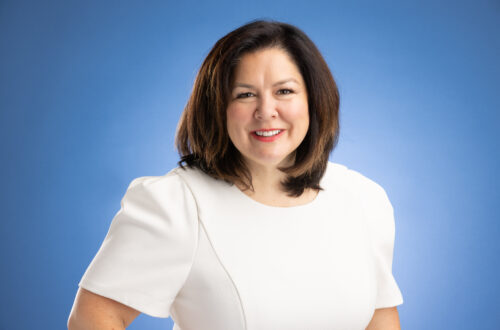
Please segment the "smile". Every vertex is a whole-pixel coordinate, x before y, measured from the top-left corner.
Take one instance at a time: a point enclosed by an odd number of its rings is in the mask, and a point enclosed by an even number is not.
[[[265,130],[259,130],[251,132],[251,136],[252,136],[259,141],[264,142],[272,142],[276,140],[281,137],[281,135],[286,131],[283,129],[267,129]]]
[[[259,136],[269,137],[272,136],[279,134],[282,130],[276,129],[278,130],[273,130],[259,131],[255,131],[255,134]]]

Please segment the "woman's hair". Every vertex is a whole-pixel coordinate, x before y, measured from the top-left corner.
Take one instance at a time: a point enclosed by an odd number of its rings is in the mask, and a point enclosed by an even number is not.
[[[339,96],[338,89],[326,62],[315,45],[304,32],[292,25],[275,21],[256,20],[238,28],[217,41],[204,61],[196,77],[192,92],[179,122],[176,137],[176,146],[181,157],[179,165],[197,168],[215,178],[242,185],[248,189],[253,189],[251,175],[240,153],[230,140],[226,125],[226,112],[230,99],[235,69],[243,55],[268,48],[276,47],[286,52],[297,66],[305,82],[308,97],[309,127],[304,139],[295,151],[295,163],[288,167],[280,168],[286,174],[286,178],[281,184],[289,196],[300,196],[306,188],[321,189],[319,183],[326,169],[329,155],[337,143],[339,134]]]

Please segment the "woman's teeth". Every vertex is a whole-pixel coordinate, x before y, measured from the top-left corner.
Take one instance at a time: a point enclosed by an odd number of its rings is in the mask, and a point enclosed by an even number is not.
[[[282,131],[280,130],[273,130],[271,131],[255,131],[255,134],[259,136],[269,137],[272,136],[279,134]]]

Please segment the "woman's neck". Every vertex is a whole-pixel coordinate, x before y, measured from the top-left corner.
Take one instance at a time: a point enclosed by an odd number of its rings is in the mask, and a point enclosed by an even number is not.
[[[281,184],[286,178],[286,174],[278,169],[277,166],[270,166],[254,165],[252,166],[248,166],[252,177],[252,181],[253,191],[249,189],[244,190],[240,188],[246,195],[260,203],[271,206],[288,207],[306,204],[314,200],[317,194],[317,190],[306,189],[302,195],[298,197],[290,197]]]

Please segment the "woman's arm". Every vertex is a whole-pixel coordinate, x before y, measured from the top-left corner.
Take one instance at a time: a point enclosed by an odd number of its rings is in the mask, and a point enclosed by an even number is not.
[[[87,290],[80,288],[77,293],[74,304],[69,317],[67,326],[69,330],[100,329],[125,329],[140,313],[139,311],[113,300],[93,293]]]
[[[374,314],[366,330],[401,330],[398,312],[396,307],[386,308],[376,309]]]

